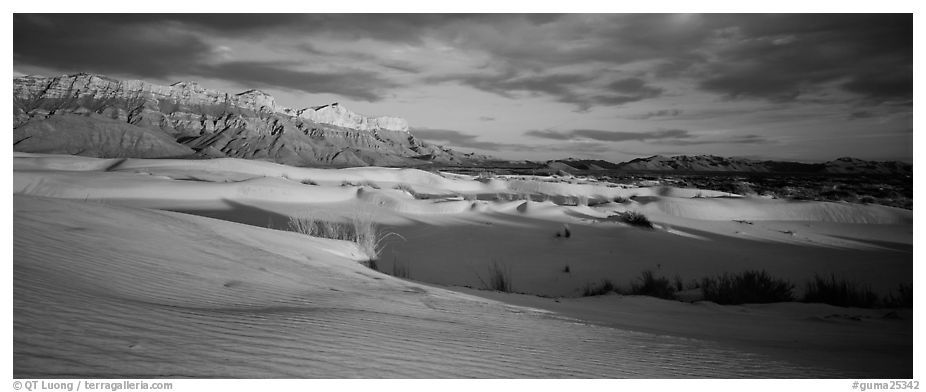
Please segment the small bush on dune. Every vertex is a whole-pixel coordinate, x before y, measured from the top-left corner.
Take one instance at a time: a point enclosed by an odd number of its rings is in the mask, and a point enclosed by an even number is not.
[[[494,262],[489,268],[489,281],[483,280],[481,276],[476,272],[477,277],[486,289],[509,293],[512,288],[512,283],[510,267],[502,265],[497,262]]]
[[[884,304],[885,307],[903,308],[913,308],[913,289],[912,285],[904,284],[899,284],[897,291],[898,295],[895,297],[893,292],[889,294],[885,297]]]
[[[828,278],[823,276],[817,275],[807,284],[803,299],[803,302],[817,302],[824,303],[836,306],[851,307],[871,308],[879,305],[879,300],[877,295],[868,286],[838,278],[833,274]]]
[[[739,274],[725,274],[710,278],[704,278],[701,283],[701,288],[704,299],[720,304],[768,303],[793,301],[792,291],[794,286],[787,281],[771,277],[767,272],[763,271],[745,271]]]
[[[291,217],[289,224],[291,230],[309,236],[354,242],[368,258],[367,263],[371,268],[376,269],[376,261],[384,245],[384,241],[393,236],[402,237],[395,233],[390,232],[386,233],[382,232],[373,220],[372,215],[368,214],[356,214],[347,222],[338,222],[326,220],[302,217]]]
[[[669,280],[664,277],[656,277],[652,271],[644,271],[636,281],[631,283],[631,288],[629,294],[634,295],[643,295],[666,299],[675,299],[675,289]]]
[[[393,261],[392,270],[392,276],[403,278],[408,278],[410,275],[410,268],[405,263],[401,263],[394,257]]]
[[[634,211],[629,211],[620,213],[616,216],[618,220],[629,225],[643,228],[648,229],[652,229],[654,228],[653,224],[649,221],[647,217],[641,213]]]
[[[398,184],[393,187],[393,189],[403,191],[409,194],[416,199],[428,199],[429,195],[417,193],[410,185],[404,184]]]
[[[604,278],[602,281],[596,284],[590,283],[586,285],[583,292],[583,296],[594,296],[605,295],[614,291],[615,291],[615,287],[611,281]]]

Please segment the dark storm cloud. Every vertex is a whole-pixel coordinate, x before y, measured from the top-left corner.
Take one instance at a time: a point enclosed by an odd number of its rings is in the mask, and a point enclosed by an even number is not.
[[[695,73],[701,78],[700,87],[733,98],[758,98],[780,101],[792,100],[802,94],[817,91],[824,83],[836,83],[844,89],[876,102],[895,99],[908,99],[912,97],[912,15],[856,15],[756,15],[745,17],[717,16],[727,24],[731,32],[727,42],[715,52],[716,60],[704,65]]]
[[[629,119],[643,120],[657,118],[677,117],[683,113],[683,110],[679,109],[662,109],[660,110],[652,111],[636,115],[628,116]]]
[[[688,131],[676,129],[666,130],[661,130],[650,132],[632,132],[610,131],[587,129],[577,129],[564,132],[560,132],[549,130],[533,130],[525,132],[524,135],[540,138],[559,140],[571,140],[581,138],[603,141],[617,142],[624,141],[643,141],[665,139],[687,139],[693,137]]]
[[[271,24],[266,17],[256,16],[253,20],[240,15],[209,15],[187,16],[165,15],[14,15],[14,61],[18,64],[38,65],[66,72],[118,73],[142,77],[167,78],[180,75],[222,79],[256,87],[271,87],[315,93],[329,93],[367,101],[376,101],[384,98],[385,90],[397,86],[376,73],[362,71],[314,72],[295,70],[294,64],[248,61],[214,63],[209,60],[214,57],[215,49],[193,34],[169,28],[165,21],[193,20],[215,28],[258,28]],[[229,21],[248,21],[245,26],[234,27]]]
[[[771,143],[774,141],[758,135],[744,135],[718,139],[704,139],[690,140],[686,139],[676,140],[660,140],[653,142],[657,144],[679,146],[687,146],[711,144],[764,144]]]
[[[463,133],[458,131],[451,130],[424,128],[416,128],[411,131],[415,136],[426,140],[445,143],[457,147],[465,147],[493,151],[510,150],[529,150],[530,147],[518,144],[513,144],[489,142],[478,140],[478,136]]]
[[[396,86],[374,73],[359,71],[324,72],[311,72],[294,70],[287,68],[293,64],[261,62],[228,62],[215,65],[204,65],[196,67],[192,72],[206,77],[230,80],[246,85],[250,85],[303,91],[311,93],[329,93],[371,102],[381,100],[384,96],[383,90]]]
[[[505,16],[469,14],[328,14],[249,14],[143,14],[127,15],[125,19],[127,23],[147,22],[165,22],[181,24],[187,27],[233,36],[248,36],[270,34],[320,34],[349,39],[373,39],[383,41],[418,43],[424,37],[426,32],[443,27],[449,23],[473,20],[502,20]],[[112,19],[123,19],[120,15]]]
[[[659,96],[664,90],[647,85],[642,79],[636,78],[621,79],[600,86],[594,80],[598,77],[594,75],[575,74],[523,75],[515,71],[510,71],[503,74],[493,75],[452,75],[428,79],[434,82],[452,81],[509,98],[516,98],[518,93],[525,93],[535,96],[549,96],[560,102],[574,104],[581,110],[586,110],[593,106],[615,106]],[[583,93],[578,91],[583,88],[590,89],[594,93]]]
[[[337,52],[318,49],[316,46],[309,43],[302,43],[292,46],[298,50],[312,55],[327,56],[341,58],[376,64],[385,68],[401,71],[407,73],[420,73],[423,68],[405,61],[397,60],[385,59],[370,53],[350,51]]]
[[[693,81],[698,88],[732,99],[759,99],[782,102],[825,92],[825,88],[837,88],[862,98],[869,104],[912,101],[913,61],[913,19],[911,14],[815,14],[751,15],[723,14],[693,15],[642,14],[494,15],[374,14],[117,14],[31,15],[15,14],[14,19],[14,65],[33,65],[61,70],[127,74],[162,78],[202,66],[214,54],[204,35],[248,39],[272,35],[313,38],[332,37],[347,40],[366,39],[416,45],[431,41],[461,53],[484,56],[491,70],[515,70],[492,75],[441,75],[423,81],[451,81],[512,98],[518,92],[549,96],[584,110],[594,106],[616,106],[667,94],[645,81],[682,79]],[[628,64],[651,64],[645,74],[615,81],[598,71],[579,74],[549,70],[572,66],[612,70]],[[362,60],[376,62],[385,69],[416,73],[427,69],[429,64]],[[278,85],[270,75],[264,85]],[[237,74],[217,65],[216,71]]]
[[[87,71],[101,73],[128,73],[136,76],[162,78],[173,74],[178,70],[188,69],[209,57],[213,48],[194,35],[166,30],[154,34],[144,29],[151,26],[145,24],[127,25],[124,21],[114,22],[111,17],[91,15],[82,16],[30,15],[15,14],[14,18],[13,45],[14,63],[43,66],[67,72]]]

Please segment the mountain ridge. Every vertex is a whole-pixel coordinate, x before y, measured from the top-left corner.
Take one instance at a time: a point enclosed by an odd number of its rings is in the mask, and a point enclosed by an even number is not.
[[[554,169],[593,170],[605,170],[682,173],[710,172],[719,173],[790,173],[813,174],[905,174],[912,175],[912,164],[896,161],[869,161],[848,157],[842,157],[822,163],[809,163],[786,161],[764,160],[708,155],[682,155],[672,156],[654,155],[648,157],[636,158],[626,162],[616,163],[600,160],[586,160],[570,158],[548,161],[547,165]]]
[[[388,116],[372,117],[353,112],[336,102],[299,109],[291,109],[278,104],[272,95],[254,88],[235,94],[208,89],[193,81],[183,81],[164,86],[138,80],[120,80],[97,74],[80,73],[53,77],[27,76],[14,78],[14,151],[80,154],[107,157],[119,155],[118,146],[137,146],[143,138],[147,142],[147,157],[231,157],[266,160],[298,166],[324,165],[337,166],[415,166],[432,164],[455,165],[472,165],[494,160],[489,156],[461,153],[445,147],[424,142],[413,135],[406,120]],[[124,156],[139,153],[130,148]],[[104,141],[111,145],[105,146],[93,145]]]

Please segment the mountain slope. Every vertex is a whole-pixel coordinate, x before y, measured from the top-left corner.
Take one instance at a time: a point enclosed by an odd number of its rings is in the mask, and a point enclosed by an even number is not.
[[[720,172],[743,173],[795,173],[818,174],[903,174],[912,175],[912,165],[894,161],[885,162],[869,161],[845,157],[822,163],[809,163],[731,158],[709,155],[688,156],[684,155],[669,157],[657,155],[651,157],[639,158],[616,164],[605,161],[566,159],[547,162],[549,167],[559,170],[613,170],[667,172]]]
[[[434,162],[442,164],[474,164],[490,158],[483,156],[461,153],[421,141],[411,134],[406,120],[393,117],[368,117],[353,112],[337,103],[294,110],[277,104],[272,96],[257,90],[233,94],[206,89],[194,82],[180,82],[166,87],[140,81],[121,81],[93,74],[76,74],[56,77],[29,76],[14,78],[14,150],[26,152],[62,152],[101,157],[133,156],[142,157],[161,157],[187,155],[268,160],[291,165],[327,165],[350,166],[379,165],[419,165]],[[135,146],[125,150],[126,144]],[[131,143],[143,139],[144,143]]]

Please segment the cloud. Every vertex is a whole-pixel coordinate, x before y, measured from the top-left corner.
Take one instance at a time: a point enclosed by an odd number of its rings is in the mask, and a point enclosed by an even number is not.
[[[633,132],[611,131],[587,129],[577,129],[564,132],[560,132],[549,130],[533,130],[523,133],[528,136],[557,140],[591,139],[593,140],[614,142],[629,141],[644,141],[666,139],[687,139],[693,137],[688,131],[679,129],[661,130],[650,132]]]
[[[517,98],[520,92],[533,96],[549,96],[560,102],[573,104],[583,111],[595,106],[615,106],[659,96],[664,90],[650,86],[641,78],[627,78],[605,83],[597,81],[598,76],[587,74],[555,73],[543,75],[524,75],[519,71],[508,70],[507,72],[489,75],[479,74],[452,75],[430,78],[429,81],[436,82],[452,81],[478,89],[500,95],[507,98]],[[580,90],[592,91],[586,93]]]
[[[729,35],[718,38],[712,60],[690,65],[689,71],[699,79],[699,88],[722,94],[729,98],[755,98],[776,101],[790,101],[807,94],[824,90],[827,85],[834,83],[843,90],[877,102],[888,100],[904,100],[912,98],[912,14],[845,14],[841,15],[758,15],[747,17],[717,17],[727,20]]]
[[[14,63],[36,65],[67,72],[87,71],[101,73],[125,73],[142,77],[163,78],[174,74],[179,70],[188,69],[208,59],[214,48],[195,35],[171,29],[161,29],[154,25],[143,23],[129,25],[122,22],[112,22],[112,18],[97,15],[75,16],[15,14],[13,27]]]
[[[660,109],[662,110],[651,111],[644,113],[636,115],[626,117],[630,119],[641,120],[645,120],[655,118],[677,117],[683,113],[683,110],[679,109]]]
[[[382,78],[374,73],[362,71],[320,72],[301,71],[287,68],[293,64],[283,63],[259,62],[227,62],[214,65],[201,65],[194,68],[191,72],[201,76],[235,81],[240,84],[296,90],[312,93],[329,93],[371,102],[383,99],[384,95],[383,90],[396,86],[395,84]]]
[[[603,142],[616,142],[633,141],[648,142],[661,145],[686,146],[713,144],[761,144],[772,143],[773,141],[764,137],[756,135],[746,135],[721,138],[703,138],[686,130],[676,129],[666,129],[649,132],[624,132],[584,129],[577,129],[564,132],[558,132],[550,130],[533,130],[523,133],[528,136],[555,140],[572,141],[587,139]]]
[[[452,130],[425,128],[414,128],[412,131],[413,135],[422,139],[439,142],[457,147],[465,147],[491,151],[511,150],[518,151],[529,149],[531,148],[525,145],[490,142],[478,140],[478,136],[463,133],[458,131]]]
[[[874,113],[870,111],[864,110],[856,110],[858,111],[854,111],[849,114],[849,120],[862,119],[876,117],[878,116]]]
[[[584,111],[594,107],[624,105],[680,92],[675,86],[693,84],[694,88],[728,98],[785,102],[821,96],[834,100],[856,99],[869,106],[901,102],[912,106],[913,56],[913,18],[911,14],[717,14],[695,15],[649,14],[545,14],[541,15],[487,14],[13,14],[14,66],[36,66],[69,72],[81,71],[161,78],[195,73],[209,77],[246,75],[246,81],[265,86],[280,86],[295,82],[299,91],[310,91],[298,78],[324,84],[323,73],[298,70],[293,64],[279,65],[283,57],[261,58],[262,66],[253,57],[247,62],[218,64],[236,41],[292,45],[295,40],[304,42],[300,54],[329,55],[342,60],[355,56],[358,71],[332,72],[333,82],[316,89],[365,100],[382,99],[388,90],[400,86],[386,76],[409,79],[409,75],[425,75],[416,83],[451,82],[510,98],[548,97]],[[436,46],[461,62],[442,62],[437,66],[432,55]],[[371,84],[368,93],[341,76],[355,73]],[[384,48],[417,50],[418,56],[388,54]],[[284,75],[255,75],[250,69],[280,70]],[[327,53],[317,48],[345,47],[345,53]],[[483,73],[460,73],[478,68],[476,64],[484,64]]]
[[[719,139],[689,139],[667,140],[658,140],[654,142],[655,144],[679,146],[689,146],[711,144],[766,144],[773,143],[773,141],[762,136],[749,134],[749,135],[736,136]]]
[[[371,71],[347,70],[324,72],[298,70],[294,62],[270,61],[236,61],[216,62],[231,50],[226,46],[210,45],[197,35],[183,29],[171,28],[169,23],[195,23],[217,29],[246,30],[272,26],[275,19],[262,14],[249,19],[239,15],[30,15],[16,14],[14,18],[14,63],[46,67],[65,72],[84,72],[125,74],[145,78],[167,79],[173,77],[195,76],[226,80],[247,86],[277,88],[315,93],[328,93],[370,102],[384,99],[388,90],[398,85]],[[316,50],[310,45],[304,45],[302,49],[309,52]],[[237,28],[234,22],[248,20]],[[401,64],[383,64],[396,69]]]

